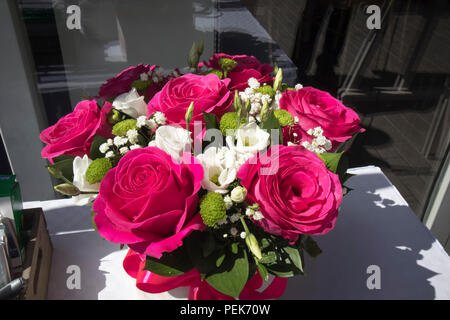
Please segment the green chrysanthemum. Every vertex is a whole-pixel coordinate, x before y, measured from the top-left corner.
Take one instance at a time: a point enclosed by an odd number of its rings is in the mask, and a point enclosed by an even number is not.
[[[210,227],[214,226],[217,222],[226,218],[226,207],[223,199],[221,194],[214,192],[208,192],[201,201],[200,208],[200,213],[205,224]]]
[[[222,70],[230,71],[234,69],[238,64],[237,62],[231,59],[227,58],[220,58],[218,62]]]
[[[91,163],[86,171],[86,180],[91,184],[93,184],[101,181],[106,174],[112,167],[110,160],[106,158],[100,158],[96,159]]]
[[[237,120],[237,113],[235,112],[228,112],[223,115],[220,121],[220,129],[223,135],[226,136],[227,129],[228,130],[236,130]],[[246,123],[246,119],[241,117],[240,122],[240,126],[241,126]]]
[[[214,69],[210,71],[206,74],[213,74],[217,75],[220,79],[223,79],[223,72],[217,69]]]
[[[275,93],[274,89],[270,86],[266,85],[258,88],[253,91],[258,92],[264,94],[262,95],[266,94],[273,98],[275,94]]]
[[[112,133],[117,136],[125,136],[128,130],[134,129],[138,129],[136,125],[136,119],[127,119],[118,123],[113,126]]]
[[[289,126],[293,124],[294,123],[294,119],[292,115],[287,111],[282,109],[279,109],[274,111],[274,115],[275,117],[278,121],[281,127]]]

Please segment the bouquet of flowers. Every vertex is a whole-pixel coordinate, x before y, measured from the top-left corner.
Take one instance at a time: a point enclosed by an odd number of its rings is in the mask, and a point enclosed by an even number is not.
[[[189,299],[264,299],[280,297],[286,288],[286,278],[304,273],[304,252],[316,257],[321,251],[311,236],[325,234],[334,227],[343,195],[349,190],[342,185],[348,177],[345,153],[358,133],[363,131],[356,113],[326,92],[298,84],[292,88],[283,82],[282,69],[261,63],[254,56],[215,54],[207,61],[199,62],[204,45],[194,43],[188,58],[188,67],[166,71],[161,67],[141,64],[128,68],[101,86],[97,97],[79,102],[72,112],[42,132],[40,138],[46,144],[41,155],[50,161],[49,172],[64,183],[55,186],[55,190],[72,197],[77,204],[92,205],[92,221],[101,236],[112,242],[128,246],[129,250],[123,264],[127,273],[136,279],[137,288],[152,293],[162,292],[182,286],[190,286]],[[265,281],[270,282],[264,291],[260,289]]]

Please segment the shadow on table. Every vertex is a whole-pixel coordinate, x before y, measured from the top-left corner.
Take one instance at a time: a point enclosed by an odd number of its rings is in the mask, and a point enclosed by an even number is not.
[[[68,206],[63,208],[48,210],[45,213],[48,229],[52,239],[52,243],[54,248],[52,266],[48,294],[48,299],[98,299],[98,293],[104,289],[106,278],[104,273],[99,270],[100,263],[101,259],[114,252],[119,250],[119,245],[102,239],[98,232],[94,231],[91,222],[90,210],[88,207]],[[68,285],[70,286],[76,284],[76,271],[67,272],[69,266],[79,266],[80,288],[69,289]]]
[[[421,260],[428,261],[427,257],[436,249],[436,241],[426,227],[421,223],[408,206],[403,205],[387,190],[392,189],[389,182],[382,174],[360,175],[351,178],[347,185],[355,189],[345,197],[334,229],[326,235],[314,237],[324,252],[314,260],[306,256],[306,275],[290,279],[283,299],[435,299],[435,288],[432,283],[431,279],[439,274],[417,263]],[[370,290],[366,284],[374,271],[368,272],[368,266],[378,266],[380,271],[381,288]],[[391,199],[383,197],[388,194]]]

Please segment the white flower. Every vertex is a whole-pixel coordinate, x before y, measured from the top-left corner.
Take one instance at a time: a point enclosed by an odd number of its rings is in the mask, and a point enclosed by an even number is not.
[[[204,153],[197,156],[197,158],[200,162],[204,170],[204,177],[202,181],[202,185],[206,190],[218,192],[224,194],[228,192],[227,188],[236,178],[237,171],[239,167],[236,161],[236,153],[225,146],[220,148],[213,147],[209,147]]]
[[[108,138],[106,142],[108,146],[113,146],[113,140],[110,138]]]
[[[313,135],[317,137],[321,136],[323,133],[323,129],[320,127],[315,127],[313,131]]]
[[[299,123],[299,118],[296,116],[294,116],[294,122],[295,124]]]
[[[109,146],[108,143],[104,143],[100,145],[99,150],[101,153],[105,153],[109,150]]]
[[[299,82],[298,84],[296,84],[294,88],[296,89],[294,90],[299,90],[303,88],[303,84],[302,86]]]
[[[132,150],[142,148],[142,146],[137,144],[134,144],[130,146],[129,149]]]
[[[244,231],[240,233],[240,237],[243,239],[245,239],[247,235],[245,231]]]
[[[166,119],[165,115],[161,112],[156,112],[153,114],[153,118],[155,122],[156,120],[156,123],[160,125],[164,125],[165,124],[167,119]]]
[[[113,143],[118,147],[125,145],[128,141],[128,138],[124,137],[123,137],[118,136],[114,137]]]
[[[132,144],[136,144],[138,141],[138,133],[136,129],[129,129],[126,134],[128,138],[130,143]]]
[[[148,119],[147,122],[147,127],[153,130],[157,127],[157,125],[156,121],[152,119]]]
[[[137,119],[136,123],[136,127],[141,128],[141,127],[145,127],[147,124],[147,120],[146,116],[139,116]]]
[[[247,195],[247,191],[244,187],[238,186],[232,190],[230,195],[232,200],[236,203],[242,203],[245,199]]]
[[[156,143],[155,140],[153,140],[149,142],[148,145],[150,147],[156,147]]]
[[[114,152],[112,151],[108,151],[105,155],[106,158],[110,158],[114,157]]]
[[[236,131],[236,142],[234,143],[232,136],[226,136],[226,142],[230,149],[235,151],[237,155],[237,161],[240,167],[246,161],[253,156],[258,152],[263,150],[269,145],[270,134],[266,131],[260,128],[256,123],[252,122],[253,123],[248,123],[243,126]]]
[[[251,77],[251,78],[248,79],[248,86],[253,89],[258,89],[260,86],[260,84],[256,78]]]
[[[230,196],[228,195],[227,194],[224,198],[224,203],[227,210],[231,208],[233,204],[233,202]]]
[[[231,228],[230,229],[230,233],[232,236],[236,236],[238,232],[237,228],[233,227]]]
[[[100,183],[90,184],[86,179],[85,175],[88,168],[92,161],[86,154],[82,158],[78,156],[74,158],[73,165],[73,175],[74,173],[73,183],[80,191],[89,192],[99,192]],[[73,200],[76,205],[86,205],[91,202],[96,198],[97,194],[80,194],[80,195],[72,197]]]
[[[147,105],[144,100],[144,97],[139,95],[136,89],[132,88],[129,92],[119,95],[114,101],[112,105],[116,109],[134,118],[138,118],[140,116],[147,114]]]
[[[156,130],[155,139],[155,146],[163,150],[173,157],[178,162],[182,153],[188,150],[192,142],[192,140],[190,136],[190,132],[186,130],[181,127],[172,126],[166,125],[168,126],[161,126]]]
[[[264,217],[260,211],[256,211],[253,216],[253,219],[257,221],[260,220],[264,219]]]
[[[141,74],[140,75],[140,80],[147,81],[148,79],[148,74],[147,73],[143,73]]]
[[[129,150],[129,148],[125,146],[126,147],[121,147],[119,150],[120,154],[122,155],[126,154]]]
[[[246,213],[246,216],[250,217],[254,215],[254,210],[252,209],[247,207],[246,210],[245,215]]]
[[[238,222],[236,221],[240,220],[240,214],[236,213],[230,216],[230,222],[233,223]]]

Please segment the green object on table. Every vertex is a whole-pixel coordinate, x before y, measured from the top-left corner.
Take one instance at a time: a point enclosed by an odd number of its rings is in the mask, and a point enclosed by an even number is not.
[[[22,238],[22,215],[23,205],[21,195],[20,186],[16,179],[16,175],[0,175],[0,196],[1,204],[0,208],[8,207],[8,212],[2,213],[14,221],[15,227],[16,235],[20,249],[22,251],[24,244]],[[9,199],[9,206],[8,204],[5,198]]]

